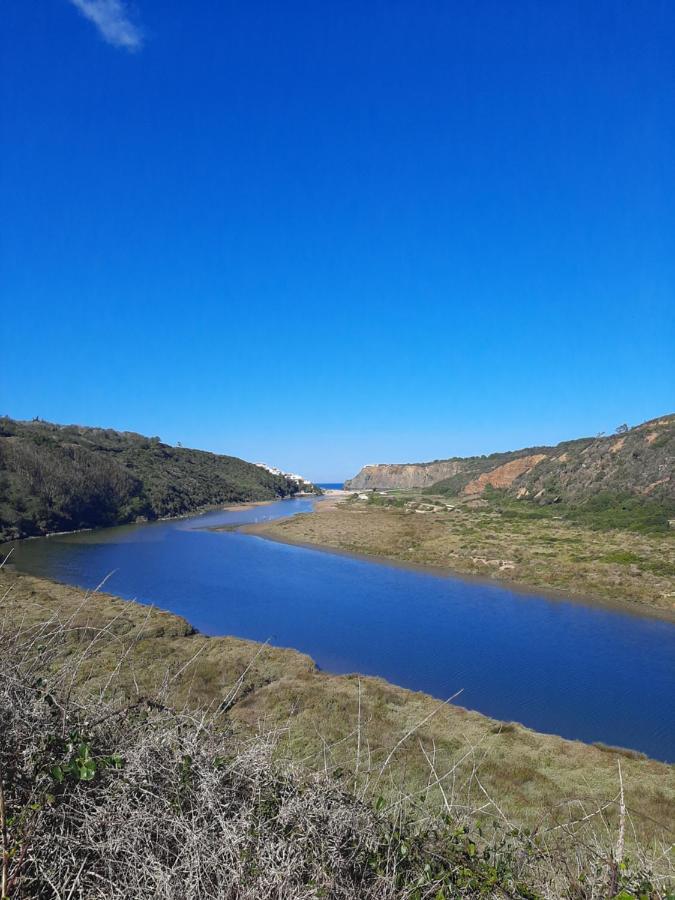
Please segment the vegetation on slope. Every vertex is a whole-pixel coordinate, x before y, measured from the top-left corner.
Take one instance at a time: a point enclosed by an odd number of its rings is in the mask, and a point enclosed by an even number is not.
[[[506,489],[512,496],[521,496],[547,502],[564,501],[579,507],[600,496],[624,499],[631,496],[666,506],[675,512],[675,415],[669,415],[642,424],[630,429],[623,425],[615,435],[599,437],[587,442],[576,441],[560,445],[532,469],[513,481]]]
[[[233,641],[236,674],[227,639],[212,641],[224,660],[225,680],[212,685],[211,713],[197,673],[211,642],[194,634],[177,616],[3,572],[0,587],[0,646],[5,676],[0,684],[0,776],[1,894],[11,900],[31,897],[142,898],[364,898],[434,900],[456,897],[665,899],[669,889],[668,825],[674,793],[669,767],[552,739],[465,713],[459,729],[472,735],[447,761],[439,738],[443,730],[410,693],[414,722],[382,747],[372,740],[373,692],[381,685],[376,679],[332,679],[338,685],[352,684],[348,716],[324,682],[323,715],[307,729],[303,752],[288,755],[296,710],[303,707],[302,680],[322,679],[300,654]],[[492,745],[521,731],[520,746],[543,738],[542,781],[560,765],[577,773],[576,798],[561,787],[534,811],[527,829],[513,819],[506,781],[496,793],[487,748],[472,732],[478,720]],[[275,701],[276,718],[265,719],[261,704],[252,729],[233,714],[278,683],[288,691],[296,678],[297,695],[284,712]],[[419,783],[409,765],[415,750],[425,761],[426,777]],[[509,761],[516,780],[525,781],[523,754]],[[339,715],[342,735],[328,737]],[[274,669],[289,656],[287,675]],[[241,647],[248,647],[248,663],[242,664]],[[383,705],[397,707],[392,694]]]
[[[538,519],[561,520],[581,527],[599,531],[622,529],[647,534],[672,534],[671,520],[675,517],[675,503],[668,500],[656,500],[640,495],[602,491],[576,504],[558,499],[549,500],[542,498],[538,502],[525,498],[518,499],[504,490],[492,488],[489,484],[481,495],[502,518],[517,521],[533,521]],[[437,496],[447,496],[431,489],[424,493]]]
[[[82,528],[104,526],[187,513],[206,506],[231,502],[265,500],[293,495],[299,489],[295,483],[238,458],[167,445],[157,438],[106,429],[56,425],[42,421],[20,422],[0,417],[0,540]]]
[[[350,489],[399,489],[409,487],[424,489],[426,494],[446,497],[485,496],[495,490],[504,495],[503,509],[509,499],[517,500],[524,511],[556,506],[551,515],[562,516],[594,528],[627,528],[642,531],[668,531],[669,519],[675,518],[675,416],[668,415],[631,428],[621,426],[615,435],[566,441],[554,447],[540,446],[486,456],[450,459],[431,463],[368,467],[345,485]],[[429,483],[430,472],[437,474],[445,468],[448,475]]]

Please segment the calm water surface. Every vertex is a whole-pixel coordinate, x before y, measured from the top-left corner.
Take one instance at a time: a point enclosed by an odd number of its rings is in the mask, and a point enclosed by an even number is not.
[[[670,623],[564,601],[517,593],[507,588],[419,572],[276,543],[255,536],[204,530],[211,526],[264,520],[311,510],[314,501],[300,498],[245,510],[213,512],[188,519],[122,527],[16,543],[12,559],[18,569],[91,589],[112,571],[104,589],[123,597],[154,604],[182,615],[203,632],[214,635],[230,634],[305,651],[323,668],[334,673],[358,672],[382,676],[391,682],[445,699],[463,687],[460,704],[504,720],[516,720],[536,729],[586,741],[598,741],[635,748],[662,760],[675,761],[675,626]]]

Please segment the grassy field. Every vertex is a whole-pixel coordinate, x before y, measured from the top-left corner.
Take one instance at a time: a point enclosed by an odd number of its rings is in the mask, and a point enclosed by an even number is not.
[[[625,530],[596,530],[557,518],[504,512],[487,501],[460,502],[411,493],[400,493],[387,496],[375,495],[367,501],[347,500],[336,504],[322,500],[314,513],[276,521],[254,529],[259,533],[291,542],[315,544],[348,552],[378,556],[415,564],[440,566],[461,574],[485,577],[607,601],[621,601],[671,617],[675,615],[675,534],[643,534]],[[449,510],[445,502],[455,504]]]
[[[47,636],[57,623],[63,626],[53,666],[70,670],[74,691],[124,703],[161,691],[177,705],[222,711],[237,733],[276,733],[276,754],[330,774],[361,795],[386,806],[402,796],[455,815],[469,811],[486,821],[499,821],[521,826],[555,829],[604,809],[594,820],[602,830],[616,830],[620,761],[630,822],[641,843],[657,840],[672,841],[672,824],[675,820],[675,771],[670,767],[629,752],[620,752],[537,733],[513,723],[503,723],[369,677],[333,676],[318,671],[310,658],[291,650],[277,649],[233,638],[207,638],[196,633],[183,619],[156,609],[2,570],[0,574],[0,625]]]

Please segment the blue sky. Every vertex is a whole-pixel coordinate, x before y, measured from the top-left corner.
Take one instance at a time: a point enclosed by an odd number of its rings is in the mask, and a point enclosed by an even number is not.
[[[367,462],[420,460],[505,449],[606,431],[674,410],[673,308],[675,277],[675,7],[670,1],[524,2],[199,2],[96,0],[7,1],[3,9],[0,197],[3,213],[0,253],[3,321],[0,414],[124,428],[290,468],[317,480],[342,480]]]

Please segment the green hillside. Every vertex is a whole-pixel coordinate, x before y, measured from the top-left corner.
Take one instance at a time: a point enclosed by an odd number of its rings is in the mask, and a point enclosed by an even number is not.
[[[590,527],[669,531],[669,521],[675,519],[675,415],[669,414],[632,427],[621,425],[613,435],[601,435],[566,441],[554,446],[543,445],[473,457],[453,457],[418,463],[396,463],[368,465],[345,483],[345,488],[357,491],[421,491],[428,495],[497,502],[502,509],[516,515],[564,515]]]
[[[642,531],[669,531],[669,520],[675,518],[675,416],[670,415],[646,422],[632,429],[620,428],[615,435],[569,441],[553,447],[538,447],[464,460],[462,471],[427,488],[425,493],[449,496],[480,496],[498,505],[504,513],[514,516],[562,516],[593,528],[624,527]]]
[[[291,496],[299,491],[297,484],[235,457],[167,445],[158,438],[108,429],[58,425],[38,420],[22,422],[3,417],[0,421],[0,538],[4,540],[50,532],[111,525],[188,513],[206,506],[230,502],[265,500]]]

